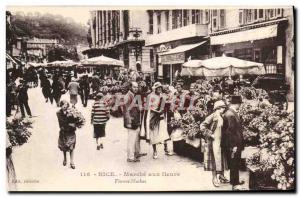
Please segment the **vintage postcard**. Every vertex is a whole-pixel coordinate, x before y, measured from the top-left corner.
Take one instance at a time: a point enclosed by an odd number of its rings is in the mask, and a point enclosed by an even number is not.
[[[295,19],[293,6],[244,7],[240,6],[198,6],[174,7],[165,7],[36,6],[6,6],[6,148],[7,188],[8,192],[41,191],[240,191],[295,191],[295,133],[294,116],[295,94]]]

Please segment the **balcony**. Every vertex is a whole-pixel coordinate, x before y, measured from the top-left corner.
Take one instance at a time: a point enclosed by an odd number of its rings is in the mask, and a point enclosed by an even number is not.
[[[177,40],[194,37],[204,37],[208,35],[208,25],[206,24],[193,24],[191,25],[190,25],[175,29],[157,34],[152,35],[148,35],[146,39],[145,45],[148,46],[155,45],[172,41]]]

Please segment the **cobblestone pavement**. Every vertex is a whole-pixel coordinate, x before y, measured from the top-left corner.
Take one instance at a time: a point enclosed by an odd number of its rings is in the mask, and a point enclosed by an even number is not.
[[[93,135],[93,129],[90,123],[90,114],[91,106],[93,101],[89,101],[88,108],[83,108],[79,99],[77,107],[83,113],[86,118],[86,125],[82,128],[77,130],[77,139],[75,153],[75,158],[76,170],[71,169],[68,162],[67,166],[62,166],[63,155],[57,147],[57,143],[59,131],[56,113],[58,109],[55,104],[46,103],[42,95],[40,88],[29,89],[29,104],[35,117],[33,119],[33,124],[32,135],[27,144],[14,148],[13,157],[18,181],[17,188],[20,191],[99,191],[103,190],[110,191],[134,191],[139,190],[154,191],[167,190],[165,191],[192,190],[231,190],[231,185],[226,185],[216,188],[212,185],[212,180],[211,172],[204,171],[202,164],[177,155],[169,157],[164,154],[163,145],[158,146],[159,156],[157,160],[152,160],[152,147],[142,141],[142,151],[149,155],[141,158],[141,162],[137,163],[130,163],[126,162],[126,147],[127,135],[126,131],[123,127],[123,120],[120,118],[111,118],[107,125],[104,149],[96,150],[96,145]],[[246,180],[245,189],[247,189],[248,179],[248,173],[241,171],[241,179]],[[68,94],[64,94],[62,99],[69,100]],[[128,173],[139,173],[134,176],[126,176]]]

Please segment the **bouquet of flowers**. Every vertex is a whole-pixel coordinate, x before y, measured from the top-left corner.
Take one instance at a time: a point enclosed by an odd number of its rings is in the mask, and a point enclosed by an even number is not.
[[[12,145],[13,146],[20,146],[27,142],[30,136],[32,135],[29,129],[32,128],[32,123],[30,120],[21,118],[15,118],[11,120],[9,120],[7,119],[6,123],[6,127],[10,142]]]
[[[182,121],[180,118],[179,120],[172,117],[170,122],[168,123],[172,130],[174,130],[178,128],[181,128],[182,122]]]
[[[69,108],[68,109],[66,114],[68,119],[70,123],[74,123],[76,128],[81,128],[85,123],[85,119],[81,112],[80,112],[75,108],[71,108],[73,107]]]

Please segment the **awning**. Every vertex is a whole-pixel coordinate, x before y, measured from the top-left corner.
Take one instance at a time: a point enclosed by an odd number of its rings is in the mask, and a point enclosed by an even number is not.
[[[164,64],[177,64],[184,63],[185,61],[185,52],[195,48],[204,44],[207,41],[203,41],[203,42],[192,44],[182,45],[170,50],[166,52],[161,54],[161,63]]]
[[[223,57],[216,57],[204,60],[195,60],[186,62],[183,66],[182,72],[182,76],[220,76],[241,75],[249,74],[252,75],[261,75],[265,74],[265,69],[262,63],[254,62],[231,57],[221,56]]]
[[[213,36],[210,37],[211,41],[211,45],[220,45],[232,43],[244,42],[248,41],[259,40],[268,38],[277,37],[277,30],[278,26],[276,23],[275,25],[271,25],[269,26],[252,29],[248,30],[231,33]]]
[[[119,60],[108,57],[102,55],[100,56],[87,59],[81,60],[82,65],[96,65],[94,66],[108,65],[124,67],[124,62]]]
[[[164,56],[162,55],[168,55],[172,54],[179,53],[183,52],[188,51],[201,45],[205,43],[207,41],[204,41],[199,43],[193,44],[188,44],[179,46],[168,51],[160,55]]]

